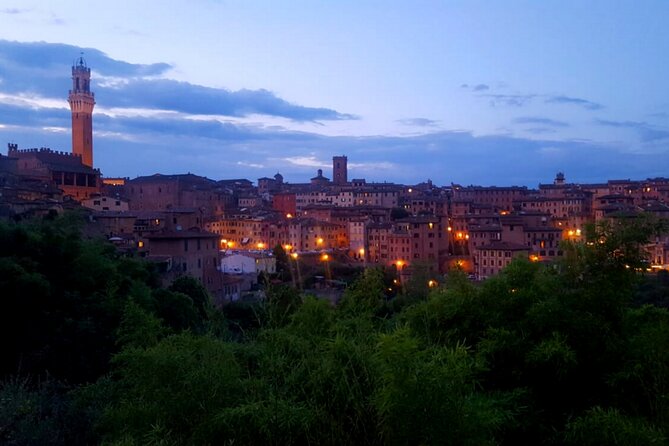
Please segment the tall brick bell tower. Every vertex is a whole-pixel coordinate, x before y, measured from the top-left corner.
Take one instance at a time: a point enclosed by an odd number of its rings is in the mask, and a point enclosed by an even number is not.
[[[83,57],[80,57],[72,67],[72,77],[73,83],[72,88],[69,92],[68,101],[70,105],[72,116],[72,153],[80,155],[82,159],[82,164],[93,167],[92,113],[95,103],[94,95],[90,90],[90,68],[87,67]]]

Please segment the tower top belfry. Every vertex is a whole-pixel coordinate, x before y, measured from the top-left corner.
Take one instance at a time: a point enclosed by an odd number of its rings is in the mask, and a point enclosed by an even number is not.
[[[72,88],[69,92],[68,101],[70,105],[72,116],[72,153],[80,155],[82,159],[82,163],[93,168],[93,152],[92,115],[95,102],[94,94],[90,90],[90,68],[87,66],[82,54],[75,62],[72,66]]]

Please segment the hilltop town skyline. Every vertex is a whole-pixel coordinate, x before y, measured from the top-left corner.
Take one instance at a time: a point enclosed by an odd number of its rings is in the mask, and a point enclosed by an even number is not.
[[[65,89],[69,65],[82,53],[92,69],[91,88],[97,93],[95,110],[96,164],[106,176],[133,177],[158,173],[195,173],[212,178],[259,178],[281,172],[288,182],[301,182],[328,166],[332,154],[348,154],[353,177],[409,184],[430,180],[438,184],[522,185],[533,187],[564,171],[570,181],[591,183],[623,178],[640,179],[665,175],[669,164],[668,64],[658,55],[669,51],[665,18],[668,6],[662,2],[583,5],[569,2],[463,4],[427,2],[417,5],[340,2],[336,5],[256,2],[240,4],[203,1],[164,8],[152,3],[81,8],[69,0],[48,3],[26,1],[0,9],[0,138],[24,148],[42,146],[69,152],[69,109]]]

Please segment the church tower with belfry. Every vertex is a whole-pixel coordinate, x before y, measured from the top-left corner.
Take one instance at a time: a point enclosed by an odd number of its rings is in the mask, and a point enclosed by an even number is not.
[[[93,167],[93,145],[92,122],[92,115],[95,102],[94,94],[90,90],[90,68],[87,67],[83,57],[79,58],[72,67],[72,88],[69,92],[68,101],[70,105],[72,116],[72,153],[81,156],[82,162],[85,166]]]

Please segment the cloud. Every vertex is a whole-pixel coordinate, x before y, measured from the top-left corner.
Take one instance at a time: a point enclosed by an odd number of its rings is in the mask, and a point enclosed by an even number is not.
[[[532,128],[523,129],[527,132],[534,134],[545,134],[556,133],[556,131],[554,128],[538,127],[530,127]]]
[[[385,161],[387,162],[356,163],[348,163],[349,168],[363,171],[368,172],[375,172],[379,170],[392,171],[398,169],[399,167],[397,164]]]
[[[491,107],[501,106],[522,107],[530,103],[537,95],[529,94],[485,94],[480,96],[489,99],[489,103]]]
[[[467,89],[471,89],[471,91],[475,92],[479,92],[488,90],[491,88],[486,84],[480,84],[469,86],[471,85],[464,83],[466,84],[461,84],[461,88]]]
[[[395,121],[403,125],[409,126],[428,127],[437,127],[440,121],[426,118],[405,118],[407,119],[402,119]]]
[[[540,125],[554,127],[559,127],[563,128],[565,127],[569,127],[569,124],[565,122],[542,117],[519,117],[512,120],[514,124],[525,124]]]
[[[354,115],[340,113],[331,109],[323,108],[306,107],[290,103],[267,90],[241,90],[232,92],[224,89],[207,87],[166,79],[137,79],[116,85],[99,87],[95,95],[109,107],[141,107],[175,111],[180,113],[240,117],[257,114],[282,117],[297,121],[340,120],[358,119]]]
[[[62,18],[53,13],[52,13],[48,22],[48,23],[52,25],[63,26],[67,24],[67,22]]]
[[[70,66],[82,51],[88,65],[93,71],[92,86],[96,94],[96,99],[107,107],[126,107],[164,110],[197,115],[218,115],[240,117],[256,114],[280,117],[300,122],[359,119],[355,116],[322,107],[307,107],[292,103],[265,89],[231,91],[172,80],[165,77],[173,67],[168,63],[135,64],[113,59],[97,49],[76,47],[71,45],[40,42],[29,43],[0,40],[0,93],[31,95],[49,98],[64,96],[69,82]]]
[[[666,175],[666,164],[657,160],[669,159],[669,147],[658,144],[655,154],[638,153],[626,147],[582,141],[557,141],[553,138],[526,138],[509,135],[476,136],[470,131],[438,130],[437,121],[426,118],[409,118],[399,123],[423,126],[430,131],[418,135],[396,136],[324,136],[316,133],[296,131],[273,125],[254,124],[238,118],[261,114],[296,120],[350,119],[355,117],[330,109],[307,107],[292,103],[266,90],[230,91],[175,81],[167,78],[172,67],[168,64],[133,64],[113,59],[96,49],[85,49],[85,56],[97,79],[104,79],[104,85],[95,85],[98,104],[94,115],[95,161],[106,176],[129,176],[190,171],[213,178],[255,178],[280,172],[291,182],[307,182],[317,168],[330,169],[332,154],[347,154],[351,178],[365,177],[370,181],[391,181],[412,184],[430,178],[437,184],[461,183],[510,184],[532,185],[550,180],[558,169],[564,169],[574,181],[600,181],[614,177],[641,177]],[[69,132],[70,114],[64,97],[68,88],[70,63],[81,49],[74,46],[41,42],[28,44],[0,40],[0,139],[19,143],[20,147],[49,146],[59,150],[69,150],[71,143]],[[494,105],[518,107],[547,99],[545,95],[496,95],[485,91],[474,96],[489,99]],[[599,124],[637,129],[647,141],[664,141],[667,132],[662,128],[635,121],[603,121]],[[539,135],[561,127],[560,122],[541,117],[524,116],[516,123]]]
[[[585,99],[559,95],[557,96],[548,96],[544,102],[550,104],[559,104],[576,105],[588,110],[599,110],[604,108],[604,106],[598,103],[593,102]]]
[[[256,163],[251,163],[243,161],[237,161],[236,165],[237,164],[239,166],[249,167],[257,169],[264,169],[265,167],[265,165]]]
[[[290,157],[282,158],[282,161],[298,166],[303,167],[315,167],[324,169],[329,167],[331,165],[327,162],[324,162],[318,159],[314,156],[296,156]]]
[[[25,13],[29,11],[28,9],[10,8],[5,8],[1,10],[0,9],[0,13],[10,15],[16,15]]]
[[[369,181],[390,181],[411,184],[430,178],[437,184],[448,184],[452,181],[464,184],[478,183],[504,185],[515,184],[532,186],[550,180],[558,169],[564,170],[575,181],[600,181],[615,177],[644,177],[666,175],[666,165],[657,161],[669,156],[669,148],[660,149],[660,154],[637,153],[615,146],[584,141],[561,141],[516,137],[507,135],[477,136],[465,131],[442,131],[410,136],[343,136],[331,137],[312,133],[291,131],[274,127],[207,120],[184,119],[173,116],[134,117],[112,116],[96,113],[94,117],[94,141],[96,165],[106,176],[132,176],[156,173],[176,173],[188,171],[214,178],[254,178],[281,172],[288,182],[306,182],[319,167],[329,173],[332,154],[347,154],[349,161],[349,178],[365,178]],[[65,109],[19,109],[0,103],[0,139],[19,143],[20,147],[49,146],[58,150],[69,150],[71,142],[69,132],[53,132],[53,128],[69,128],[69,111]],[[12,119],[6,118],[21,110],[21,114]]]
[[[635,130],[639,135],[642,142],[651,143],[669,139],[669,131],[657,128],[645,122],[629,121],[616,121],[599,119],[594,122],[602,126],[617,128],[625,128]]]
[[[536,98],[543,98],[545,104],[560,104],[575,105],[588,110],[599,110],[604,108],[604,106],[595,102],[580,98],[561,95],[531,94],[509,94],[490,93],[486,94],[478,94],[477,97],[488,98],[491,107],[501,106],[521,107],[529,104]],[[470,90],[475,93],[480,93],[486,91],[492,91],[490,86],[486,84],[471,85],[464,83],[459,87]],[[507,88],[507,84],[503,82],[498,82],[496,89],[502,89]]]

